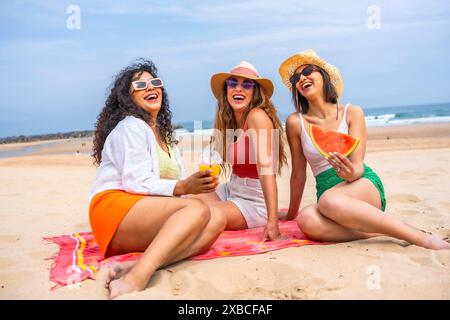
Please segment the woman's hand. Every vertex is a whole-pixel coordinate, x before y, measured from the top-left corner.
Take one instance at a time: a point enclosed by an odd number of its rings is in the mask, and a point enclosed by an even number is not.
[[[294,220],[298,215],[299,212],[298,211],[293,213],[292,214],[289,210],[286,216],[285,215],[285,220],[290,221],[290,220]]]
[[[278,216],[279,220],[288,221],[292,220],[296,218],[299,212],[292,212],[292,210],[287,210],[289,211],[282,211],[278,212]]]
[[[262,241],[271,240],[269,241],[279,240],[283,238],[280,233],[278,225],[278,221],[271,222],[269,221],[266,225],[263,234]]]
[[[211,176],[212,170],[205,170],[203,171],[199,171],[195,173],[183,180],[179,180],[175,186],[174,195],[177,196],[188,194],[192,194],[209,193],[215,191],[219,183],[218,177]]]
[[[327,160],[334,169],[339,177],[349,182],[351,182],[359,178],[359,172],[355,166],[348,158],[337,152],[329,153]]]

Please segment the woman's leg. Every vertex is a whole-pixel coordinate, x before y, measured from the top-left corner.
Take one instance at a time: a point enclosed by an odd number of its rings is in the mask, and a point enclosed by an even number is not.
[[[308,238],[319,241],[336,242],[344,242],[380,236],[382,234],[370,233],[365,233],[347,228],[329,219],[320,212],[317,204],[306,206],[301,210],[296,219],[298,225],[301,230]]]
[[[318,204],[318,208],[321,213],[329,219],[347,228],[361,232],[368,233],[378,233],[404,240],[416,245],[432,249],[450,249],[450,243],[436,237],[410,227],[400,221],[389,215],[385,214],[380,210],[381,204],[380,196],[377,188],[373,185],[371,181],[365,178],[361,178],[351,183],[342,183],[326,191],[319,200]]]
[[[165,266],[198,254],[205,252],[217,239],[224,230],[226,225],[225,216],[216,212],[211,211],[211,216],[207,225],[193,243],[187,248],[176,248],[172,253],[170,258],[161,266]],[[117,264],[110,268],[106,284],[108,288],[110,282],[123,276],[131,270],[138,261],[134,261]]]
[[[220,235],[224,231],[226,227],[226,217],[221,212],[217,212],[214,208],[210,208],[211,217],[207,225],[200,234],[197,238],[186,250],[182,250],[178,247],[173,253],[171,259],[169,259],[167,265],[195,255],[200,254],[206,251],[210,248]]]
[[[111,242],[109,251],[115,254],[144,251],[143,255],[131,269],[126,273],[118,271],[115,275],[122,275],[109,280],[110,297],[113,298],[125,293],[144,289],[154,272],[160,267],[173,259],[175,255],[188,250],[191,245],[199,236],[207,224],[210,218],[209,208],[200,201],[195,199],[183,199],[171,197],[145,197],[135,204],[124,218]]]
[[[216,193],[217,192],[211,192],[211,193],[195,195],[193,198],[199,199],[209,206],[211,211],[211,215],[224,215],[226,222],[225,230],[240,230],[248,228],[246,221],[237,205],[230,201],[222,201]]]

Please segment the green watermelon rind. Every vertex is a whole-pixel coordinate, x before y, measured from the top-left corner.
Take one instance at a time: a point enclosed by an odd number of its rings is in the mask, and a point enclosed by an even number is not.
[[[323,151],[315,140],[312,132],[313,128],[314,125],[311,124],[309,128],[309,135],[313,144],[315,147],[319,152],[321,154],[326,158],[330,158],[330,155]],[[346,157],[350,155],[356,148],[359,144],[360,143],[360,139],[359,138],[355,138],[354,137],[355,141],[350,149],[344,154],[342,154]]]

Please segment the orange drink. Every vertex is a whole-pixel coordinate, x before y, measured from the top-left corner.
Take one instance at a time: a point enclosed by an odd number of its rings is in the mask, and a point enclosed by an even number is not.
[[[220,175],[221,171],[221,166],[218,164],[208,164],[202,163],[204,164],[199,164],[199,171],[203,171],[210,170],[212,171],[211,175],[215,177],[217,177]]]

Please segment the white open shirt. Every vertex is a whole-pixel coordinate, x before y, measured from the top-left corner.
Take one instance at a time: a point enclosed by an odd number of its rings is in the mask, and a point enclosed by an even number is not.
[[[107,137],[102,152],[102,158],[93,187],[90,192],[89,201],[98,193],[110,189],[118,189],[135,194],[169,196],[173,196],[173,191],[178,180],[160,179],[159,163],[156,138],[151,128],[145,121],[133,116],[128,116],[120,121]],[[179,153],[178,149],[175,144],[173,148],[175,160],[180,168],[180,178],[183,179],[185,175],[184,168]]]

